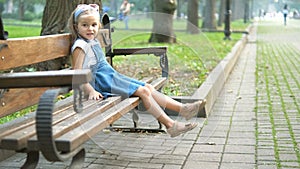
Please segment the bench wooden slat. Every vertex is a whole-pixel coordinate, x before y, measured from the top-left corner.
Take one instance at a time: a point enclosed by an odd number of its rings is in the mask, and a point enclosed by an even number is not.
[[[70,132],[56,139],[56,144],[59,151],[64,151],[68,152],[74,150],[74,149],[88,140],[101,130],[107,127],[126,113],[131,110],[137,106],[139,102],[139,98],[137,97],[132,97],[124,100],[115,106],[102,113],[78,127],[74,129]]]
[[[14,68],[33,64],[66,56],[70,55],[71,41],[71,35],[68,33],[64,34],[31,37],[23,38],[15,38],[4,40],[0,40],[0,70],[5,70]],[[98,37],[96,38],[99,40],[102,47],[106,47],[108,44],[105,43],[111,43],[109,39],[109,31],[106,29],[101,29]]]
[[[117,104],[121,101],[121,97],[117,96],[118,97],[110,97],[105,100],[100,101],[96,101],[90,100],[89,102],[95,103],[92,105],[86,106],[86,108],[84,108],[83,112],[75,114],[73,114],[70,118],[62,120],[60,123],[56,123],[53,127],[53,137],[55,138],[60,137],[60,136],[69,132],[75,128],[85,123],[89,120],[94,118],[96,116],[110,108]],[[33,150],[38,150],[39,148],[36,135],[28,140],[28,149]]]
[[[6,88],[29,87],[46,87],[69,86],[75,84],[85,83],[91,80],[91,76],[90,70],[64,70],[60,71],[54,71],[34,72],[30,72],[10,73],[0,74],[0,89]],[[10,89],[5,91],[0,97],[0,118],[10,114],[18,111],[32,105],[37,104],[38,100],[42,93],[46,91],[47,88],[37,88],[27,89],[21,88],[23,89]]]
[[[16,150],[20,150],[26,147],[28,138],[29,138],[36,134],[35,125],[35,121],[33,118],[33,121],[19,130],[15,131],[9,135],[8,135],[3,138],[0,146],[5,149]],[[55,116],[55,115],[53,116],[54,120],[53,124],[55,124],[64,119],[68,118],[73,115],[72,110],[67,111],[63,112],[63,115]],[[63,116],[63,119],[61,119],[61,116]]]
[[[92,78],[92,76],[90,70],[86,69],[82,70],[72,70],[50,71],[29,72],[9,73],[0,74],[0,88],[20,88],[41,87],[55,87],[72,86],[72,84],[81,84],[89,82]]]
[[[10,135],[3,136],[0,146],[7,149],[18,150],[25,148],[27,145],[27,139],[35,135],[36,134],[35,125],[35,119],[33,119],[31,123],[24,127],[9,133]],[[77,113],[73,111],[73,106],[71,105],[57,111],[53,113],[53,125],[54,125],[71,117],[75,115]],[[97,102],[91,101],[87,101],[83,103],[84,108],[89,107]]]
[[[155,79],[152,83],[151,81],[151,85],[153,85],[153,87],[157,90],[162,88],[165,84],[167,80],[167,78],[163,77],[162,77]]]
[[[18,118],[13,120],[8,123],[2,124],[6,126],[2,128],[0,128],[0,139],[15,132],[21,131],[22,130],[28,134],[28,132],[26,132],[26,128],[30,127],[31,126],[35,123],[35,116],[36,112],[31,112],[33,113],[28,114],[24,117]],[[72,102],[70,103],[66,103],[70,101],[70,97],[73,100],[72,96],[63,100],[58,102],[56,108],[55,107],[56,111],[53,114],[53,116],[57,116],[61,114],[60,113],[64,115],[62,116],[67,116],[64,114],[60,112],[62,112],[68,109],[72,106]],[[88,106],[87,102],[85,102],[83,103],[85,107]],[[60,102],[63,102],[63,104],[60,104]],[[0,148],[1,146],[1,141],[0,143]],[[66,101],[67,99],[67,102]],[[67,115],[68,117],[68,114]]]
[[[31,106],[35,104],[39,101],[39,97],[45,92],[47,88],[29,88],[27,89],[10,89],[4,93],[2,97],[0,99],[0,118],[10,114],[16,112],[29,106]]]
[[[149,83],[153,81],[153,77],[145,77],[140,81],[146,82],[144,83]]]
[[[2,106],[0,110],[0,118],[9,114],[12,113],[16,112],[22,109],[33,105],[38,103],[40,96],[49,88],[29,88],[27,89],[10,89],[4,94],[0,100]],[[73,105],[73,97],[69,97],[57,102],[56,110],[57,109],[61,109],[69,105]],[[1,134],[1,129],[0,132]]]
[[[28,65],[45,61],[69,55],[71,46],[70,39],[70,34],[60,34],[58,35],[51,35],[34,37],[22,38],[14,38],[6,40],[0,40],[0,44],[2,48],[0,51],[0,70],[4,70],[22,66]],[[17,57],[21,55],[23,57]]]
[[[14,119],[11,121],[1,125],[0,130],[0,139],[5,136],[11,133],[22,129],[30,125],[36,121],[34,121],[36,113],[34,112],[30,113],[25,115],[25,116],[18,118]],[[69,108],[69,106],[72,106],[73,104],[73,97],[68,97],[56,103],[55,108],[53,115],[54,115]],[[0,144],[1,146],[1,141]],[[85,106],[85,103],[84,104]]]

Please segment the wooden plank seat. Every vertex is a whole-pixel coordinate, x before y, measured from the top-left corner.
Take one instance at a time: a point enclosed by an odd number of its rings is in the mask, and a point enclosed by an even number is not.
[[[53,110],[54,102],[60,92],[60,89],[53,89],[51,90],[47,90],[42,96],[36,114],[36,118],[32,118],[20,127],[2,131],[0,135],[0,148],[3,149],[13,150],[27,153],[27,160],[23,167],[29,167],[37,165],[39,158],[39,150],[48,161],[64,161],[78,153],[76,157],[82,161],[84,157],[84,150],[82,145],[92,137],[103,129],[111,125],[115,121],[134,108],[140,103],[140,98],[136,97],[133,97],[122,100],[120,96],[110,97],[101,101],[85,100],[83,103],[83,110],[79,113],[75,112],[71,105],[58,109]],[[156,88],[160,88],[167,78],[160,78],[150,83]],[[78,165],[78,159],[76,162],[72,162],[70,166]],[[145,82],[150,82],[151,79],[147,78]],[[55,104],[60,105],[59,102]],[[66,102],[64,99],[62,102]]]

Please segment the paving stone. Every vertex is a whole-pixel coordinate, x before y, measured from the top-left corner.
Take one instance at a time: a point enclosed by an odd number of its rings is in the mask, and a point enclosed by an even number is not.
[[[222,153],[224,148],[224,145],[220,145],[205,143],[201,144],[195,144],[191,152],[194,153]]]
[[[244,163],[255,164],[255,155],[254,153],[252,154],[235,153],[234,153],[225,153],[223,157],[222,164],[223,162],[228,163]]]
[[[227,163],[225,162],[221,164],[220,169],[253,169],[255,168],[255,164],[243,163]]]
[[[181,165],[177,165],[165,164],[162,169],[180,169],[183,167]]]
[[[210,162],[219,162],[221,158],[222,154],[220,153],[216,153],[200,152],[191,152],[188,159],[193,160],[201,161]]]
[[[257,169],[277,169],[277,165],[272,163],[265,163],[263,164],[259,164],[257,165]]]
[[[159,169],[163,168],[163,164],[146,163],[138,162],[130,162],[128,165],[128,167],[135,168],[151,169]]]
[[[256,143],[256,140],[255,139],[241,138],[229,137],[227,143],[229,145],[245,145],[252,146],[253,144],[253,147]]]
[[[200,137],[202,138],[198,139],[196,143],[200,144],[213,143],[211,144],[224,145],[226,142],[226,138],[224,137],[225,138],[214,137],[210,137],[204,138],[206,137]]]
[[[255,146],[251,146],[239,145],[227,145],[226,144],[224,153],[228,154],[232,153],[233,154],[253,154],[251,155],[255,154]]]
[[[194,160],[190,160],[188,159],[183,167],[185,169],[218,169],[219,167],[219,163],[215,162],[206,162]]]

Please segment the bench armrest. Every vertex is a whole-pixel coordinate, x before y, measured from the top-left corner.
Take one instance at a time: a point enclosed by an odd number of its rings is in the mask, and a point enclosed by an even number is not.
[[[140,47],[142,48],[121,48],[113,49],[113,52],[111,53],[107,53],[107,56],[111,57],[111,59],[110,61],[112,66],[112,57],[116,56],[117,55],[125,55],[123,56],[129,55],[150,54],[161,57],[160,58],[160,65],[162,69],[162,77],[164,77],[168,78],[169,66],[167,54],[167,47],[144,47],[146,48]]]
[[[42,153],[47,160],[52,161],[65,161],[70,158],[74,156],[75,156],[75,161],[72,161],[72,164],[76,165],[77,164],[83,164],[84,159],[85,155],[85,151],[82,146],[80,146],[75,150],[71,152],[66,153],[62,153],[58,151],[54,140],[53,133],[53,113],[55,105],[55,101],[57,97],[62,91],[62,89],[50,89],[52,90],[47,90],[40,98],[39,104],[36,113],[36,132],[39,143],[39,147],[40,147]]]
[[[92,75],[90,71],[91,70],[58,70],[56,71],[51,71],[29,72],[7,73],[0,74],[0,88],[4,89],[9,88],[21,88],[42,87],[63,87],[81,84],[87,83],[92,80]]]
[[[119,48],[113,49],[113,54],[116,55],[126,55],[143,54],[152,54],[157,55],[166,54],[167,50],[167,47],[147,47],[143,48]]]

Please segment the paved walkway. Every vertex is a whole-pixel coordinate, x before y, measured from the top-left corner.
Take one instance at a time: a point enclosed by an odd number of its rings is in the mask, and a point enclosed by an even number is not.
[[[289,21],[288,27],[284,27],[280,21],[265,21],[258,24],[257,34],[250,34],[249,41],[229,79],[215,104],[207,123],[201,131],[198,139],[194,145],[190,154],[183,168],[236,169],[251,169],[300,168],[300,78],[300,25],[300,21]]]
[[[207,123],[201,131],[199,137],[196,141],[183,168],[195,168],[230,169],[239,168],[247,169],[300,168],[300,98],[300,42],[299,25],[300,21],[291,21],[287,27],[284,27],[281,22],[269,21],[259,23],[257,33],[249,35],[249,41],[229,79],[215,104]]]
[[[300,21],[289,20],[285,28],[281,22],[269,21],[259,22],[253,33],[249,35],[249,40],[239,60],[216,102],[208,119],[193,119],[200,122],[201,126],[179,138],[171,139],[166,134],[138,133],[122,133],[105,131],[86,145],[88,151],[85,163],[85,168],[126,169],[142,168],[155,169],[241,169],[300,168],[300,66],[300,33]],[[25,159],[24,154],[18,154],[0,163],[0,168],[19,168]],[[49,163],[42,159],[38,168],[66,168],[67,163]],[[143,114],[142,120],[146,125],[151,124],[155,125],[155,119]],[[124,117],[123,122],[129,121],[130,117]]]

